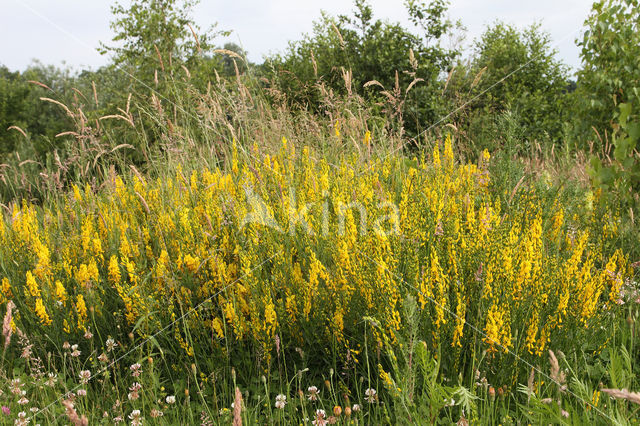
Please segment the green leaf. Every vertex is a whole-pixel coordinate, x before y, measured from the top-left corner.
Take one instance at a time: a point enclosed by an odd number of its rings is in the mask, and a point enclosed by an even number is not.
[[[619,104],[619,106],[620,111],[619,118],[620,123],[626,123],[631,112],[632,108],[630,103],[623,103]]]

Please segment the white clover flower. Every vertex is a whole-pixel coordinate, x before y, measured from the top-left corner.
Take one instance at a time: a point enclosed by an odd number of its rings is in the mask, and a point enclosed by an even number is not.
[[[375,402],[377,398],[376,394],[377,394],[376,390],[372,388],[369,388],[365,390],[366,399],[365,397],[365,400],[370,403],[371,403]]]
[[[308,389],[309,394],[308,396],[308,400],[311,401],[315,401],[318,399],[319,391],[318,393],[318,388],[315,386],[310,386]]]
[[[287,404],[286,397],[285,395],[281,394],[280,394],[276,396],[276,398],[275,407],[278,409],[284,409],[285,405]]]
[[[176,400],[175,396],[171,395],[170,395],[166,397],[166,403],[169,404],[173,404],[177,401]]]
[[[107,352],[111,352],[112,351],[116,348],[117,344],[114,340],[113,338],[109,337],[106,341],[106,346]]]
[[[20,412],[19,414],[18,412],[18,417],[15,421],[14,424],[17,426],[25,426],[29,424],[31,419],[27,418],[27,413],[25,412]]]
[[[326,414],[325,410],[319,409],[316,412],[315,419],[311,423],[315,426],[324,426],[328,424],[328,420],[326,418]]]
[[[82,384],[87,384],[89,381],[91,377],[91,372],[88,370],[82,370],[79,374],[80,380]]]
[[[131,425],[134,426],[138,426],[142,425],[143,419],[140,410],[133,410],[128,416],[131,421]]]
[[[46,381],[45,380],[45,385],[51,387],[55,386],[55,384],[57,381],[57,375],[53,373],[49,372],[51,373],[48,373],[48,377]]]
[[[131,364],[130,368],[133,377],[139,377],[143,371],[142,370],[142,366],[138,363],[136,363],[132,365]]]

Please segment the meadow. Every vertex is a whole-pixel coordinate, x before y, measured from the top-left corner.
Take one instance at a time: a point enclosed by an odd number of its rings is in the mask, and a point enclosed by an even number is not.
[[[638,295],[629,258],[616,244],[620,217],[599,207],[598,194],[589,191],[568,200],[548,183],[538,182],[502,194],[495,191],[490,170],[491,155],[485,151],[475,164],[456,162],[450,135],[430,152],[411,158],[392,152],[368,156],[371,134],[363,133],[359,150],[332,165],[309,146],[298,148],[284,137],[272,155],[254,145],[243,152],[233,144],[227,168],[176,167],[157,177],[112,174],[98,190],[75,185],[55,202],[42,206],[14,203],[0,227],[5,313],[3,371],[12,373],[4,384],[6,415],[24,414],[40,424],[57,423],[64,414],[63,400],[92,423],[130,421],[160,422],[231,421],[237,385],[245,408],[237,414],[248,423],[332,422],[397,423],[442,419],[510,423],[554,418],[559,422],[604,422],[629,413],[626,404],[601,395],[603,382],[622,389],[632,384],[631,363]],[[337,126],[330,138],[342,138]]]
[[[231,73],[202,82],[195,65],[164,54],[154,45],[158,64],[138,62],[139,74],[130,74],[129,92],[105,81],[77,86],[68,100],[42,81],[31,80],[41,103],[63,115],[68,128],[54,135],[61,144],[39,156],[36,136],[16,124],[8,128],[20,141],[0,166],[0,313],[3,319],[0,367],[0,424],[234,424],[637,424],[639,401],[637,322],[640,315],[639,250],[633,203],[633,180],[619,171],[630,171],[620,147],[637,136],[631,107],[595,149],[523,137],[524,121],[510,112],[464,108],[483,71],[466,81],[452,70],[436,90],[462,103],[461,117],[424,128],[410,122],[425,105],[420,68],[413,50],[408,53],[410,71],[389,76],[395,87],[372,79],[362,86],[381,90],[379,98],[361,94],[352,71],[340,67],[337,82],[317,75],[323,56],[299,66],[314,68],[314,83],[297,89],[303,70],[284,82],[264,77],[237,52],[217,49]],[[327,31],[344,52],[352,35],[334,26]],[[542,120],[525,129],[547,135],[561,127]],[[205,47],[191,27],[198,49]],[[544,110],[543,98],[531,98]]]

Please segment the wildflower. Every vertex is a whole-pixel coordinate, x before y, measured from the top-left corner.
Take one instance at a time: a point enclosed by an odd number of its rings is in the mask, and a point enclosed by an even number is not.
[[[143,371],[142,370],[142,366],[138,363],[136,363],[132,365],[131,364],[130,368],[133,377],[139,377]]]
[[[2,406],[2,413],[5,415],[10,415],[10,408],[6,406]]]
[[[102,353],[99,357],[98,355],[98,360],[104,363],[107,363],[109,361],[108,356],[104,353]]]
[[[88,317],[87,314],[87,307],[84,298],[82,294],[77,295],[76,307],[78,318],[78,327],[82,329]]]
[[[25,412],[21,412],[19,413],[18,414],[18,418],[16,419],[14,424],[17,426],[25,426],[29,424],[31,419],[27,418],[27,413]]]
[[[279,409],[284,409],[285,406],[287,402],[286,400],[286,396],[282,394],[280,394],[276,396],[276,398],[275,407]]]
[[[80,396],[86,396],[87,394],[87,393],[86,389],[80,389],[77,391],[77,395]]]
[[[72,351],[70,355],[73,357],[79,357],[81,353],[82,352],[78,350],[78,346],[79,345],[75,344],[71,346],[71,351]]]
[[[93,336],[93,334],[89,331],[91,330],[87,329],[84,335],[84,338],[88,340],[90,340]]]
[[[70,348],[71,347],[69,342],[67,341],[65,341],[62,346],[63,349],[65,350],[69,350]]]
[[[30,410],[30,412],[35,413],[39,411],[40,410],[36,407],[31,407]]]
[[[31,354],[32,346],[34,346],[30,344],[23,347],[21,355],[21,358],[26,359],[31,359]]]
[[[142,425],[143,419],[140,410],[134,410],[128,415],[129,419],[131,419],[131,425],[133,426],[137,426]]]
[[[109,281],[113,284],[117,284],[119,283],[121,279],[121,275],[120,270],[117,259],[116,255],[112,255],[109,261],[108,270],[108,275]]]
[[[112,351],[117,347],[117,343],[115,342],[113,338],[110,337],[105,341],[107,352],[111,352]]]
[[[311,401],[317,401],[318,399],[319,394],[318,389],[316,386],[310,386],[308,389],[309,394],[308,396],[308,400]]]
[[[169,404],[173,404],[177,401],[176,400],[175,396],[171,395],[170,395],[166,397],[166,403]]]
[[[46,386],[53,387],[57,381],[57,375],[54,373],[50,373],[52,372],[48,373],[48,377],[45,383]]]
[[[26,285],[28,292],[27,294],[35,298],[40,298],[40,289],[33,276],[31,272],[32,271],[27,271],[26,276]]]
[[[15,395],[21,394],[22,390],[22,386],[24,386],[24,385],[19,378],[16,378],[11,380],[10,388],[10,392]]]
[[[338,417],[340,416],[342,412],[342,408],[339,406],[334,406],[333,411],[333,412],[336,417]]]
[[[150,413],[150,417],[155,418],[161,417],[165,414],[161,411],[156,409],[152,409]]]
[[[47,313],[42,300],[39,296],[36,300],[35,307],[35,311],[42,324],[46,326],[51,325],[52,321]]]
[[[88,370],[82,370],[79,374],[80,379],[82,384],[87,384],[89,381],[91,377],[91,372]]]
[[[317,410],[316,411],[315,418],[312,422],[313,425],[318,426],[324,426],[328,424],[328,422],[326,419],[326,415],[325,410],[319,409]]]
[[[137,400],[139,397],[139,392],[142,388],[142,387],[141,383],[136,382],[129,388],[130,392],[128,395],[128,399],[131,400]]]
[[[358,404],[354,404],[352,408],[352,411],[355,412],[359,412],[361,410],[361,406]]]
[[[372,388],[369,388],[365,390],[366,399],[365,397],[365,399],[367,402],[372,403],[376,402],[377,398],[377,394],[376,390]]]
[[[114,418],[113,417],[113,422],[117,424],[118,423],[120,423],[124,421],[123,417],[122,416],[118,416]]]
[[[20,405],[25,405],[29,403],[29,401],[26,397],[23,396],[16,402]]]

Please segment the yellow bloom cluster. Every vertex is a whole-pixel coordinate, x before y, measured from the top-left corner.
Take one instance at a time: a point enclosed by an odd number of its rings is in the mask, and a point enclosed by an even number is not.
[[[189,337],[178,324],[171,333],[189,356],[195,351],[188,339],[201,332],[221,353],[228,350],[222,340],[256,342],[268,360],[276,342],[295,345],[337,343],[357,354],[365,316],[374,317],[393,344],[403,328],[402,304],[408,294],[419,301],[421,333],[429,337],[431,345],[461,348],[480,340],[493,355],[517,347],[523,353],[540,356],[554,339],[562,339],[577,329],[588,330],[599,313],[614,305],[629,267],[621,251],[606,258],[598,238],[616,230],[614,217],[609,219],[606,232],[600,232],[601,217],[568,217],[558,201],[543,210],[540,195],[526,188],[506,199],[490,192],[489,154],[484,152],[478,164],[459,164],[454,160],[451,137],[446,139],[442,153],[436,145],[430,159],[393,156],[365,162],[353,155],[336,165],[317,159],[311,149],[296,150],[285,139],[276,155],[263,154],[255,145],[243,161],[234,146],[228,168],[177,170],[156,179],[135,175],[130,180],[116,175],[97,192],[76,187],[61,203],[39,208],[25,202],[4,218],[0,235],[0,255],[11,269],[3,269],[1,303],[17,298],[36,314],[20,318],[42,327],[58,327],[68,333],[84,332],[90,320],[109,328],[119,323],[123,331],[136,326],[136,332],[149,335],[206,301],[207,305],[187,317]]]

